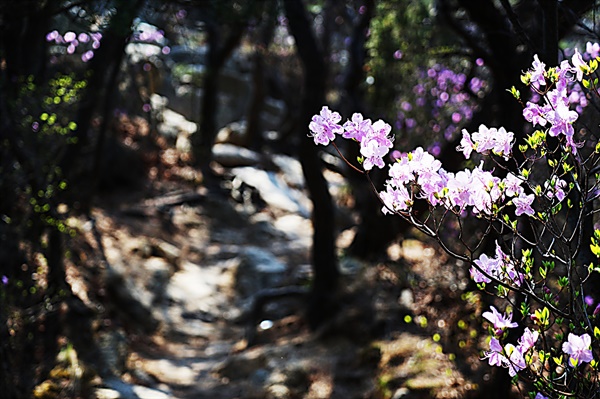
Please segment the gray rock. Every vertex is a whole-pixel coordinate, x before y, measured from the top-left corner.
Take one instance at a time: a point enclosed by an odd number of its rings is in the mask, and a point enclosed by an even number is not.
[[[212,151],[212,155],[214,160],[223,166],[228,167],[244,167],[256,165],[260,162],[260,155],[257,153],[246,148],[231,144],[222,143],[220,144],[214,144]]]
[[[178,265],[180,258],[181,254],[181,250],[177,247],[167,242],[159,240],[152,240],[152,251],[156,256],[165,258],[169,262],[173,265]]]
[[[287,267],[282,263],[271,253],[263,249],[256,247],[246,247],[239,257],[239,262],[234,273],[234,286],[242,298],[246,298],[250,297],[259,291],[266,288],[273,288],[281,283]]]
[[[296,159],[292,157],[285,155],[273,155],[272,160],[283,173],[283,179],[292,187],[299,188],[303,188],[305,184],[304,176],[302,170],[300,162]]]
[[[104,379],[103,384],[106,387],[96,388],[95,391],[96,398],[101,399],[174,399],[174,397],[169,393],[159,390],[143,386],[125,383],[125,382],[116,378]]]
[[[197,124],[188,120],[185,116],[170,109],[165,108],[162,112],[159,118],[161,122],[159,123],[157,128],[159,133],[165,136],[174,138],[175,139],[182,133],[189,135],[197,131]]]
[[[231,170],[232,174],[246,184],[257,189],[261,197],[268,205],[290,213],[297,213],[308,218],[310,215],[310,202],[304,193],[298,190],[289,187],[281,176],[271,171],[266,171],[251,167],[239,167]]]

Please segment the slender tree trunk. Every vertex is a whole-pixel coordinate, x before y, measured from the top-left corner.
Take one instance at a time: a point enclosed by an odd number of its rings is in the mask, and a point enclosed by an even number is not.
[[[314,230],[312,256],[314,279],[310,295],[307,314],[309,323],[313,329],[332,316],[337,309],[336,291],[339,274],[335,249],[334,207],[327,183],[322,173],[322,162],[318,155],[316,146],[306,135],[309,123],[313,115],[319,112],[324,102],[326,67],[323,55],[320,51],[305,9],[301,0],[287,0],[283,2],[291,33],[294,37],[304,72],[304,93],[299,121],[296,128],[298,136],[302,136],[299,146],[299,155],[309,194],[313,204],[312,222]]]
[[[275,10],[265,10],[263,25],[259,31],[257,37],[253,57],[253,67],[252,74],[253,90],[250,104],[246,118],[247,122],[246,137],[249,148],[259,150],[262,144],[261,112],[263,108],[266,95],[265,88],[266,84],[265,73],[266,66],[264,60],[269,45],[273,39],[276,23],[276,17]]]
[[[382,204],[372,190],[370,185],[364,176],[349,170],[348,175],[348,180],[351,185],[356,203],[355,209],[360,213],[360,220],[355,237],[348,249],[348,254],[363,259],[369,259],[382,256],[389,245],[407,225],[401,219],[383,215],[381,211]],[[375,11],[375,0],[365,0],[364,5],[364,11],[357,19],[352,31],[348,54],[348,64],[344,75],[343,86],[344,94],[341,106],[345,115],[351,115],[356,112],[365,112],[363,83],[365,77],[364,66],[366,62],[367,54],[365,46],[369,26]],[[351,145],[346,147],[350,159],[355,159],[360,155],[357,145]],[[373,170],[372,177],[378,187],[383,183],[385,175]]]
[[[206,24],[208,47],[206,67],[203,83],[203,94],[200,107],[200,120],[198,132],[191,136],[192,148],[195,162],[201,169],[206,185],[210,186],[215,184],[213,175],[210,165],[212,158],[212,149],[217,133],[218,94],[219,90],[218,80],[222,68],[231,54],[239,44],[245,28],[244,24],[240,22],[233,25],[228,36],[221,43],[221,34],[222,27],[209,20]]]

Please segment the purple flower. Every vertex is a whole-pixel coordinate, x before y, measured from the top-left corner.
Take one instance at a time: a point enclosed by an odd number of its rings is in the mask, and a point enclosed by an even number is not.
[[[483,312],[482,317],[492,323],[496,331],[500,331],[506,328],[514,328],[518,326],[518,323],[511,321],[512,317],[512,314],[506,314],[502,315],[494,306],[490,306],[491,312]]]
[[[505,160],[508,160],[512,150],[514,135],[512,132],[507,132],[504,127],[501,127],[495,131],[493,152],[499,156],[503,156]]]
[[[523,188],[521,186],[523,180],[510,172],[503,181],[505,189],[504,193],[510,197],[518,196],[523,192]]]
[[[488,274],[493,276],[498,268],[499,265],[496,259],[490,258],[485,254],[482,254],[478,259],[474,261],[477,266]],[[471,267],[470,274],[473,280],[477,283],[488,283],[492,281],[490,279],[475,267]]]
[[[593,306],[594,302],[594,298],[588,295],[584,297],[584,300],[587,306]]]
[[[500,366],[509,369],[509,374],[511,377],[515,376],[517,372],[525,368],[526,364],[522,353],[518,348],[511,344],[507,344],[503,349],[500,343],[496,338],[491,338],[490,345],[490,351],[485,353],[484,359],[488,359],[489,365],[496,366]]]
[[[382,169],[385,165],[383,158],[389,151],[389,148],[381,145],[378,141],[374,139],[369,140],[364,140],[360,150],[361,155],[365,157],[363,164],[363,168],[368,171],[372,169],[374,165]]]
[[[463,136],[461,140],[460,144],[457,148],[457,151],[462,151],[466,159],[469,159],[474,147],[474,143],[471,139],[470,135],[466,129],[463,129],[462,132]]]
[[[2,275],[2,276],[1,280],[3,285],[7,285],[9,280],[7,276],[6,275]]]
[[[370,119],[364,119],[362,114],[358,113],[354,113],[351,120],[350,120],[343,124],[344,131],[341,137],[353,139],[359,142],[362,142],[363,138],[368,135],[372,134],[372,128]]]
[[[309,128],[312,134],[308,136],[313,137],[315,144],[327,145],[335,139],[335,134],[343,134],[343,128],[338,123],[341,119],[340,113],[332,112],[327,106],[323,106],[319,115],[314,115],[309,125]]]
[[[545,72],[545,64],[539,60],[538,54],[534,55],[534,60],[532,64],[532,68],[529,72],[531,76],[530,81],[537,87],[546,84],[544,76]]]
[[[94,52],[91,50],[89,50],[82,54],[81,58],[83,62],[87,62],[93,58],[94,56]]]
[[[527,326],[524,332],[518,342],[518,347],[521,353],[526,353],[529,349],[533,348],[536,342],[539,337],[538,331],[530,330]]]
[[[380,197],[384,204],[381,211],[385,214],[389,214],[398,211],[403,211],[408,210],[409,205],[412,201],[412,200],[408,191],[403,185],[397,188],[388,185],[386,191],[381,192],[379,193]]]
[[[508,356],[508,361],[506,365],[509,370],[509,376],[514,377],[517,373],[519,371],[525,368],[526,364],[524,359],[523,354],[518,348],[511,344],[507,344],[505,347],[505,351]]]
[[[575,367],[581,362],[591,362],[593,358],[592,352],[590,348],[591,342],[591,337],[587,334],[583,334],[580,336],[574,335],[576,334],[569,333],[568,338],[568,342],[564,342],[562,346],[562,351],[569,355],[569,366]]]
[[[519,215],[525,214],[530,216],[534,214],[534,210],[531,206],[535,197],[533,194],[527,195],[522,193],[517,197],[513,198],[512,201],[516,208],[515,213],[516,216],[521,216]]]
[[[574,67],[576,75],[576,79],[577,81],[581,81],[583,77],[583,73],[588,69],[587,66],[578,50],[579,49],[575,49],[575,53],[572,58],[572,63]]]
[[[545,396],[538,392],[535,397],[534,399],[549,399],[549,398]]]
[[[503,349],[500,343],[496,338],[492,337],[490,341],[490,351],[485,353],[484,359],[489,359],[488,362],[490,366],[503,366],[503,365],[507,359],[502,353]]]
[[[529,122],[535,125],[545,126],[547,122],[544,116],[548,110],[547,106],[542,107],[532,102],[528,102],[526,106],[523,111],[523,117]]]
[[[479,153],[485,153],[491,151],[497,155],[502,156],[507,160],[512,151],[514,135],[512,132],[507,132],[505,128],[489,128],[484,125],[480,125],[478,131],[471,134],[468,133],[466,129],[462,129],[463,137],[460,144],[457,148],[458,151],[462,151],[464,156],[468,159],[472,151],[474,150]]]
[[[586,53],[588,53],[591,58],[597,58],[600,53],[600,45],[597,43],[586,42]]]
[[[364,132],[364,136],[360,139],[361,145],[360,152],[365,158],[363,164],[363,168],[368,171],[375,166],[382,168],[385,166],[383,159],[392,147],[392,139],[389,135],[391,131],[391,126],[383,121],[379,120],[374,123]]]
[[[559,178],[555,175],[553,175],[550,180],[545,182],[545,187],[548,191],[546,196],[551,199],[555,197],[560,203],[566,196],[564,189],[567,188],[567,182]]]

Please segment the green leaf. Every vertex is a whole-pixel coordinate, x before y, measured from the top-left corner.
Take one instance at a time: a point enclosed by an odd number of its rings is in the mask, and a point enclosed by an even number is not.
[[[558,283],[560,288],[564,288],[567,287],[568,283],[568,278],[566,276],[562,276],[558,278]]]
[[[562,365],[563,361],[563,355],[559,356],[561,357],[553,357],[554,362],[558,365]]]
[[[587,89],[591,88],[590,87],[590,83],[589,80],[585,79],[583,79],[582,82],[583,86]]]

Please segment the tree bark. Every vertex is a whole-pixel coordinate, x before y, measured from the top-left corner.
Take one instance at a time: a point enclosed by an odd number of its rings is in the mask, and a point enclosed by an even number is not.
[[[312,254],[314,277],[308,302],[307,317],[310,325],[314,330],[337,311],[336,291],[339,274],[335,249],[335,240],[334,207],[327,183],[322,173],[322,162],[318,156],[317,149],[312,140],[303,137],[299,145],[299,156],[308,191],[313,204],[312,222],[314,230]],[[325,89],[326,63],[319,48],[305,9],[301,0],[288,0],[283,2],[290,30],[295,40],[298,53],[303,67],[304,77],[304,90],[301,111],[296,130],[299,136],[306,136],[308,126],[314,114],[318,113],[324,101]]]
[[[213,174],[210,168],[210,163],[212,159],[212,149],[217,133],[218,94],[219,90],[218,79],[222,68],[233,51],[238,46],[246,25],[240,22],[233,25],[229,34],[222,43],[220,33],[222,29],[215,20],[206,20],[206,29],[208,45],[206,68],[203,83],[203,94],[200,107],[200,119],[198,132],[191,136],[192,148],[194,156],[194,161],[202,171],[205,185],[211,186],[215,183]]]

